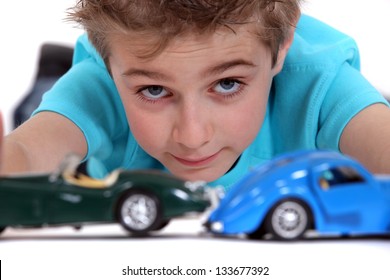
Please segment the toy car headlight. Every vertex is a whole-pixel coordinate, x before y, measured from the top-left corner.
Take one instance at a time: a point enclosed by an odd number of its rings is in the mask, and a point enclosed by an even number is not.
[[[212,222],[210,226],[211,231],[219,233],[219,232],[223,232],[224,228],[224,226],[222,222],[218,221],[216,222]]]
[[[177,189],[173,190],[174,195],[182,199],[183,200],[189,200],[189,195],[185,192],[181,190]]]

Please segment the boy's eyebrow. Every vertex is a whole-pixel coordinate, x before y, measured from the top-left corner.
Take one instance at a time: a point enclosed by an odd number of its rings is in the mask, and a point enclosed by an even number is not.
[[[211,67],[205,70],[201,75],[205,77],[220,74],[226,71],[231,68],[237,67],[238,66],[255,67],[256,65],[249,61],[242,59],[235,59],[235,60],[224,62]],[[168,76],[163,73],[141,69],[134,68],[130,68],[123,73],[122,76],[130,77],[133,76],[142,76],[153,79],[160,80],[170,80],[169,76]]]
[[[215,66],[213,66],[207,69],[203,74],[205,76],[210,76],[223,73],[231,68],[238,66],[255,67],[256,65],[249,61],[242,59],[235,59],[235,60],[224,62]]]
[[[152,79],[163,80],[169,80],[168,76],[165,75],[165,74],[158,72],[141,69],[134,68],[130,68],[123,73],[122,76],[130,77],[131,76],[142,76],[147,77]]]

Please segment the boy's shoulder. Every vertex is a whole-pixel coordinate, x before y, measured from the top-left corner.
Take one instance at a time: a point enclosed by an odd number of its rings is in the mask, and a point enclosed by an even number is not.
[[[317,19],[307,15],[302,15],[297,26],[293,43],[286,58],[285,66],[292,65],[327,65],[336,65],[336,67],[345,62],[347,62],[355,68],[360,69],[360,59],[357,45],[353,38],[323,22]]]
[[[92,59],[96,61],[99,66],[105,67],[105,64],[102,58],[94,47],[90,42],[86,33],[80,35],[76,42],[74,50],[73,60],[73,64],[76,64],[84,60],[88,59]]]

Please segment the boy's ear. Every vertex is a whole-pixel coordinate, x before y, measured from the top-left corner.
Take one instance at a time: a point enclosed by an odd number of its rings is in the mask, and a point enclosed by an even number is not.
[[[289,49],[294,39],[295,27],[291,27],[289,30],[288,35],[284,41],[279,47],[277,58],[277,59],[273,68],[274,75],[275,75],[281,71],[286,57]]]

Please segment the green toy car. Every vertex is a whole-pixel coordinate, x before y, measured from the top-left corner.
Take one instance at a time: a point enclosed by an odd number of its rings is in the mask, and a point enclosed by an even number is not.
[[[113,223],[118,222],[127,230],[136,235],[144,235],[151,231],[162,229],[172,218],[185,215],[192,212],[203,212],[210,204],[205,191],[205,182],[189,182],[159,171],[145,170],[132,171],[116,170],[102,180],[93,179],[83,174],[77,174],[76,169],[80,160],[73,155],[65,159],[56,172],[49,174],[0,177],[0,233],[7,227],[36,227],[60,225],[71,225],[77,228],[87,223]]]

